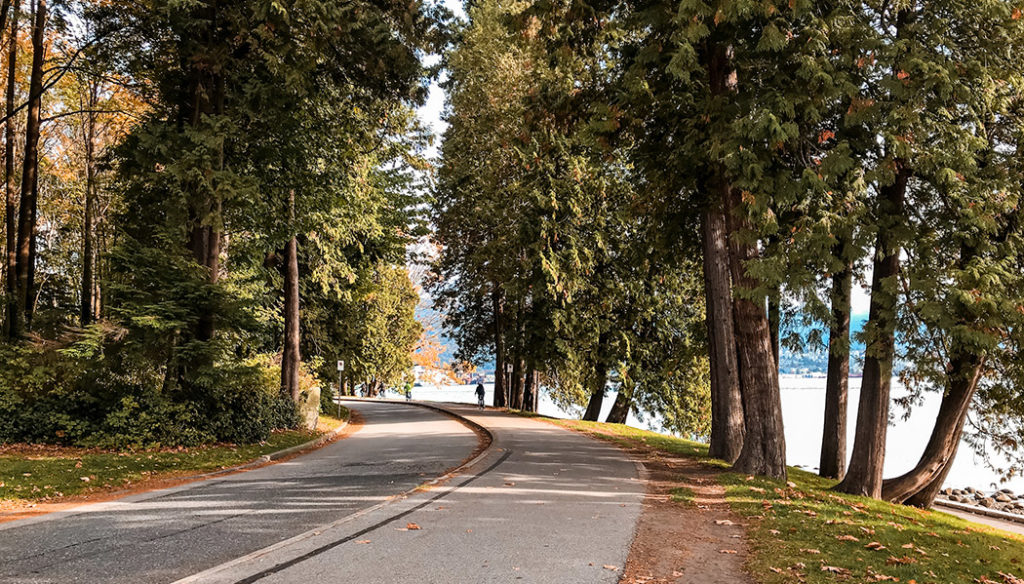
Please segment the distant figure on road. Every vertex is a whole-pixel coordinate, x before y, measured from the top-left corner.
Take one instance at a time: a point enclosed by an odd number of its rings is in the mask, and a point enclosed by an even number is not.
[[[408,382],[406,382],[405,387],[405,395],[406,401],[411,401],[412,393],[412,387],[413,387],[412,383]]]
[[[484,409],[484,405],[485,391],[484,385],[481,383],[476,386],[475,392],[478,402],[479,409],[482,410]]]

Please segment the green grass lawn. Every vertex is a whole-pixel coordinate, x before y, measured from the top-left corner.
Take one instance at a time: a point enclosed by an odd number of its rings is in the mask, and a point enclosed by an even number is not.
[[[723,472],[720,480],[731,508],[745,520],[751,551],[747,568],[762,584],[856,582],[895,582],[925,584],[957,584],[982,583],[1021,584],[1020,576],[1024,571],[1024,537],[964,521],[948,514],[885,503],[861,497],[842,495],[829,490],[835,482],[791,467],[788,478],[792,484]],[[629,446],[643,445],[678,455],[698,457],[707,464],[727,468],[723,462],[707,458],[707,445],[623,426],[588,422],[558,421],[563,425]]]
[[[33,502],[58,499],[64,497],[126,488],[145,480],[206,473],[249,462],[267,454],[307,442],[338,427],[347,416],[347,409],[339,420],[336,416],[321,416],[318,431],[294,430],[274,432],[266,442],[249,445],[220,444],[201,447],[128,452],[117,452],[56,447],[15,445],[0,447],[0,501]]]

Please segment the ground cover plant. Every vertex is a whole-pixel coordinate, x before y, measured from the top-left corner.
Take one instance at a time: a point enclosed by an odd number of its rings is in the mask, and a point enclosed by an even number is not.
[[[22,445],[0,446],[0,505],[59,500],[64,497],[130,488],[146,481],[206,473],[250,462],[264,455],[305,443],[337,428],[349,415],[344,408],[340,418],[334,415],[321,415],[317,431],[301,429],[274,431],[266,441],[252,444],[215,444],[190,448],[182,447],[125,451],[74,448],[49,445]]]
[[[614,424],[560,420],[556,423],[631,448],[637,448],[699,459],[705,464],[723,469],[718,478],[731,508],[743,521],[750,550],[746,568],[761,584],[856,582],[898,582],[924,584],[993,583],[1019,584],[1024,567],[1024,537],[973,523],[945,513],[889,503],[873,499],[834,492],[835,481],[790,467],[788,482],[728,472],[725,462],[707,457],[706,444]]]

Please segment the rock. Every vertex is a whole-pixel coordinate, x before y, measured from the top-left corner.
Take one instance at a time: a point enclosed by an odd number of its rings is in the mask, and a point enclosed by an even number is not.
[[[953,489],[949,488],[946,488],[941,491],[941,493],[947,496],[949,496],[953,495]]]
[[[958,502],[956,503],[964,502],[962,498],[956,495],[948,496],[948,500],[952,502]]]
[[[311,430],[315,430],[319,419],[320,401],[320,389],[317,385],[309,389],[301,391],[297,404],[301,420],[305,428]]]
[[[968,493],[972,493],[972,494],[976,493],[975,489],[972,487],[966,487],[965,490]]]
[[[989,497],[985,497],[979,501],[979,505],[987,508],[991,508],[995,507],[996,501]]]
[[[1013,501],[1012,497],[1005,493],[1001,492],[995,497],[995,501],[1002,503],[1009,503]]]
[[[999,493],[1006,494],[1012,496],[1014,495],[1014,493],[1011,489],[1005,488],[998,490]]]

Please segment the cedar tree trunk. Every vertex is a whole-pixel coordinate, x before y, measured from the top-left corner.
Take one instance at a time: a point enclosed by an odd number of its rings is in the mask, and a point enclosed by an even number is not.
[[[5,311],[7,315],[4,332],[8,337],[13,338],[15,334],[13,327],[17,311],[17,285],[16,264],[17,254],[16,191],[17,187],[15,172],[15,132],[14,113],[17,78],[17,43],[12,41],[9,46],[6,99],[5,150],[5,216],[6,254],[5,261],[7,302]],[[10,39],[17,39],[20,13],[20,1],[13,6],[11,21]]]
[[[838,491],[877,498],[881,497],[882,479],[889,411],[891,377],[895,348],[895,314],[897,298],[896,281],[898,277],[900,248],[896,234],[904,213],[904,198],[910,174],[900,162],[896,161],[898,171],[893,183],[880,189],[880,199],[877,211],[878,231],[875,246],[869,319],[867,327],[870,337],[866,350],[856,425],[855,440],[848,471],[842,482],[835,487]]]
[[[733,302],[737,352],[744,411],[745,436],[742,451],[733,466],[737,472],[783,479],[787,476],[784,435],[778,374],[771,345],[768,320],[763,300],[759,302],[738,295]],[[720,172],[719,191],[723,199],[728,201],[727,223],[729,227],[730,268],[735,289],[742,291],[755,290],[759,283],[747,274],[745,264],[758,256],[756,245],[743,240],[750,230],[740,192],[731,188]]]
[[[849,371],[851,295],[852,287],[852,265],[844,258],[845,265],[842,270],[832,275],[831,307],[832,319],[830,326],[823,432],[819,466],[819,474],[824,477],[841,479],[845,476]],[[836,248],[840,254],[844,253],[844,245],[838,244]]]
[[[33,294],[32,289],[34,277],[34,237],[37,219],[38,146],[40,135],[41,96],[43,91],[44,33],[47,15],[47,0],[37,0],[32,28],[32,43],[33,51],[25,139],[16,249],[16,266],[17,290],[15,298],[16,308],[10,316],[12,338],[22,337],[29,324]]]
[[[496,359],[493,406],[497,408],[505,408],[507,403],[507,392],[505,364],[504,329],[503,306],[501,293],[496,283],[492,295],[494,326],[495,357]]]
[[[300,342],[300,321],[299,276],[297,250],[297,238],[294,234],[286,244],[285,251],[284,280],[284,323],[285,327],[281,374],[281,390],[283,394],[291,397],[293,401],[297,401],[299,397],[299,369],[301,361]],[[290,191],[289,196],[289,213],[294,222],[294,191]]]
[[[706,320],[709,343],[712,417],[709,456],[733,463],[742,449],[744,431],[743,420],[743,407],[739,382],[728,253],[725,216],[721,201],[716,201],[704,214],[702,224],[703,265],[706,301]]]
[[[624,389],[620,388],[612,407],[606,419],[606,423],[622,424],[626,424],[631,407],[631,399]]]

